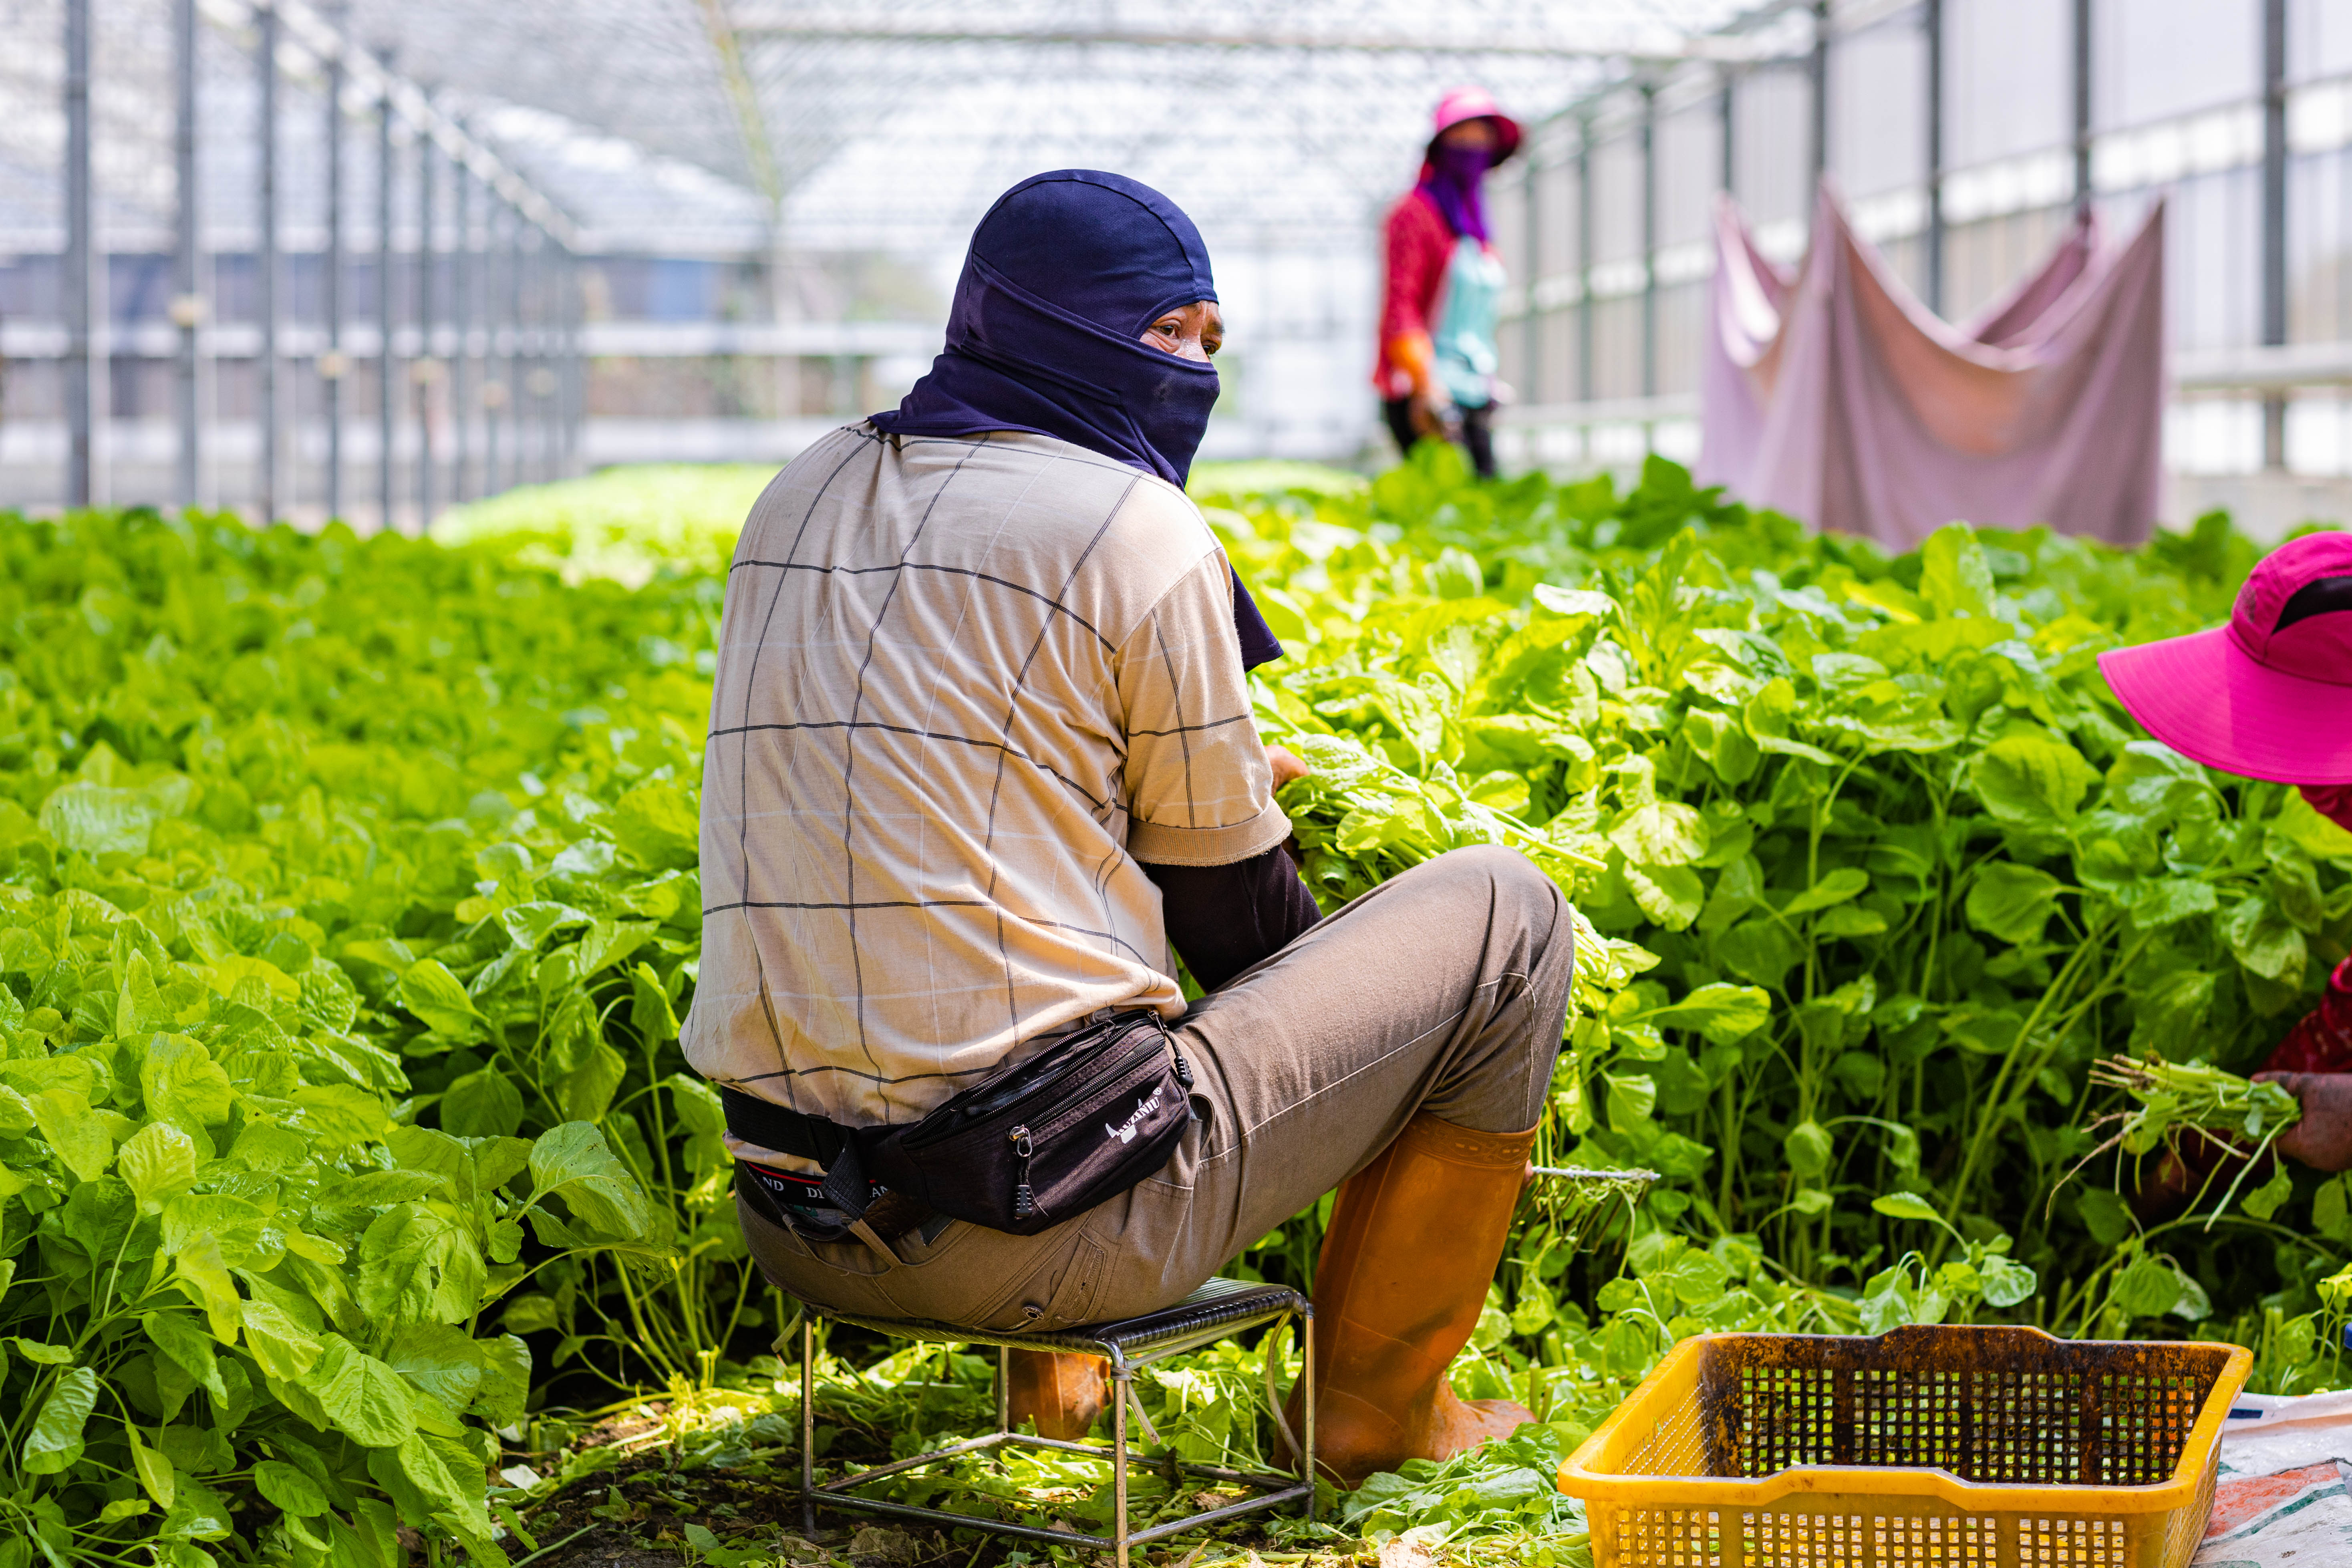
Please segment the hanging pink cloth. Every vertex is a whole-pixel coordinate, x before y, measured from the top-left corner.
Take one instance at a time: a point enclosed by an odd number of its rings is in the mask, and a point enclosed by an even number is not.
[[[1826,182],[1817,198],[1813,246],[1799,276],[1786,276],[1758,250],[1730,198],[1718,201],[1716,268],[1703,350],[1701,484],[1720,484],[1748,504],[1777,509],[1822,528],[1865,535],[1906,550],[1949,521],[2019,528],[2040,523],[2121,544],[2142,542],[2154,529],[2159,496],[2161,418],[2165,401],[2161,202],[2124,247],[2102,251],[2094,217],[2083,214],[2042,268],[1967,325],[1952,326],[1930,313],[1851,226]]]

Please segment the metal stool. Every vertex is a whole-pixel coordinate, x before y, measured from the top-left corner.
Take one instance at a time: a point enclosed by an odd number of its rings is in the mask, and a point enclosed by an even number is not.
[[[1314,1519],[1315,1400],[1311,1376],[1301,1373],[1306,1385],[1302,1479],[1177,1462],[1171,1455],[1162,1462],[1172,1486],[1180,1473],[1255,1488],[1262,1494],[1139,1531],[1130,1531],[1128,1515],[1128,1413],[1136,1367],[1216,1342],[1241,1329],[1297,1317],[1301,1324],[1302,1367],[1312,1367],[1314,1311],[1307,1298],[1286,1288],[1214,1278],[1175,1306],[1139,1317],[1051,1332],[994,1334],[945,1324],[835,1312],[804,1303],[801,1327],[802,1495],[803,1531],[814,1538],[815,1505],[821,1498],[834,1506],[1012,1537],[1111,1550],[1124,1565],[1129,1546],[1302,1499],[1308,1521]],[[820,1316],[901,1339],[955,1344],[992,1344],[999,1347],[998,1431],[816,1485],[814,1475],[814,1318]],[[1003,1522],[858,1495],[850,1488],[950,1458],[1008,1444],[1105,1457],[1112,1461],[1116,1526],[1109,1537],[1034,1524]],[[1084,1352],[1108,1360],[1112,1382],[1111,1441],[1108,1446],[1026,1436],[1011,1431],[1009,1405],[1009,1351]],[[1265,1389],[1279,1429],[1284,1426],[1268,1346]]]

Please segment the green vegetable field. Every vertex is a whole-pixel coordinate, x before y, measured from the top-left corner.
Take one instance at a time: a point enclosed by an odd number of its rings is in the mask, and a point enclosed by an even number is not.
[[[760,475],[615,473],[477,507],[433,542],[126,510],[0,527],[0,1566],[573,1563],[1030,1562],[1001,1546],[827,1522],[822,1542],[798,1536],[798,1381],[768,1349],[792,1311],[751,1269],[734,1221],[718,1102],[677,1051],[698,957],[698,778],[731,511]],[[2218,515],[2131,555],[2049,535],[1948,529],[1901,558],[1729,504],[1654,459],[1638,485],[1468,482],[1448,452],[1429,452],[1370,482],[1274,466],[1202,471],[1193,486],[1289,654],[1259,672],[1259,728],[1314,767],[1283,796],[1326,907],[1450,847],[1514,844],[1556,877],[1590,925],[1538,1162],[1660,1171],[1622,1258],[1579,1260],[1540,1195],[1525,1210],[1456,1386],[1522,1398],[1545,1424],[1443,1468],[1416,1464],[1335,1500],[1337,1522],[1263,1521],[1173,1543],[1166,1562],[1352,1560],[1398,1534],[1458,1561],[1586,1563],[1580,1515],[1550,1472],[1676,1339],[1727,1328],[1874,1332],[1906,1322],[2016,1321],[2067,1335],[2229,1338],[2256,1349],[2256,1387],[2294,1393],[2352,1381],[2334,1353],[2352,1290],[2352,1184],[2286,1164],[2134,1208],[2175,1124],[2276,1133],[2278,1107],[2200,1068],[2252,1071],[2352,944],[2352,840],[2284,788],[2214,775],[2142,738],[2096,674],[2098,651],[2217,622],[2256,552]],[[992,1420],[991,1359],[833,1332],[816,1401],[821,1462],[870,1461]],[[1156,1441],[1190,1458],[1258,1462],[1273,1450],[1260,1342],[1179,1359],[1141,1381]],[[937,1506],[1106,1517],[1099,1467],[1048,1454],[892,1483]],[[1307,1283],[1321,1220],[1310,1211],[1255,1245],[1236,1272]],[[1164,1519],[1215,1504],[1138,1472],[1140,1506]]]

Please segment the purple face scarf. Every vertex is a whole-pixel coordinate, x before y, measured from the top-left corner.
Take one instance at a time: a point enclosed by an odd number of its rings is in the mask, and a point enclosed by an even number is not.
[[[1216,298],[1206,248],[1188,216],[1156,190],[1113,173],[1066,170],[1032,176],[1001,195],[975,230],[952,302],[944,351],[896,411],[872,416],[877,429],[901,436],[954,436],[993,430],[1025,431],[1066,440],[1182,487],[1220,388],[1213,367],[1143,344],[1140,334],[1170,310]],[[1235,576],[1234,616],[1246,668],[1279,657],[1283,650]]]
[[[1483,179],[1493,160],[1492,150],[1484,147],[1438,145],[1433,149],[1423,167],[1420,186],[1435,203],[1450,231],[1458,238],[1466,236],[1484,243],[1490,237],[1483,201]]]

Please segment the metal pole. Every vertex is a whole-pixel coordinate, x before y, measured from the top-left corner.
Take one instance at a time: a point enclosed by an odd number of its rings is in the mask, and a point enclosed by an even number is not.
[[[174,12],[175,119],[174,142],[176,202],[174,257],[174,295],[170,312],[177,329],[174,371],[174,409],[177,441],[174,493],[177,504],[186,510],[198,504],[200,453],[198,331],[205,316],[200,277],[200,209],[197,181],[196,98],[196,0],[175,0]]]
[[[281,21],[274,5],[263,5],[257,13],[259,199],[258,205],[258,343],[257,355],[259,440],[258,509],[264,526],[279,517],[280,420],[278,383],[279,251],[278,219],[278,120],[277,56]]]
[[[543,454],[540,442],[537,351],[537,326],[539,267],[538,237],[528,231],[519,242],[517,381],[514,387],[518,403],[517,482],[532,483],[544,477],[538,468]]]
[[[92,446],[93,252],[89,93],[89,40],[90,0],[65,0],[66,224],[67,233],[62,300],[68,341],[63,379],[68,431],[66,496],[68,507],[86,508],[94,501]]]
[[[1945,171],[1944,57],[1945,38],[1943,0],[1925,0],[1922,20],[1926,46],[1927,217],[1924,270],[1926,304],[1938,315],[1944,311],[1946,257],[1946,230],[1942,199]]]
[[[323,279],[326,350],[318,365],[322,383],[326,431],[324,489],[326,515],[331,520],[342,516],[342,382],[349,365],[341,346],[344,309],[343,289],[345,266],[343,132],[341,102],[347,83],[347,67],[340,51],[328,62],[325,136],[327,163],[327,247]]]
[[[1642,189],[1641,193],[1643,270],[1641,363],[1641,392],[1645,398],[1656,395],[1657,342],[1657,291],[1655,273],[1655,256],[1657,242],[1657,182],[1655,151],[1655,86],[1645,80],[1640,87],[1642,107],[1639,132]]]
[[[2265,0],[2263,17],[2264,78],[2262,187],[2261,294],[2263,344],[2275,347],[2287,342],[2286,168],[2286,0]],[[2270,469],[2284,469],[2286,465],[2285,437],[2286,399],[2275,392],[2263,401],[2264,466]]]
[[[1595,360],[1592,340],[1593,312],[1591,277],[1593,263],[1592,223],[1594,208],[1591,188],[1591,141],[1594,122],[1589,115],[1580,120],[1577,167],[1578,187],[1578,247],[1577,271],[1579,285],[1578,399],[1588,404],[1595,398]]]
[[[378,373],[378,482],[379,528],[387,531],[394,530],[396,407],[398,383],[394,345],[395,318],[394,214],[394,110],[388,92],[379,104],[377,177],[377,298],[379,331]],[[380,58],[388,77],[393,57],[387,50]]]
[[[507,388],[499,367],[503,356],[507,299],[505,271],[500,263],[499,233],[507,227],[505,205],[490,192],[485,219],[484,279],[485,329],[482,400],[484,430],[483,494],[495,494],[502,488],[500,425]]]
[[[1540,241],[1539,171],[1532,146],[1528,147],[1523,173],[1524,267],[1523,304],[1523,354],[1526,384],[1522,395],[1527,401],[1540,402],[1545,379],[1541,369],[1543,333],[1536,296],[1541,272],[1542,249]]]
[[[814,1460],[814,1359],[813,1314],[804,1303],[802,1310],[801,1338],[801,1480],[800,1496],[803,1539],[815,1540]]]
[[[2091,153],[2093,113],[2093,0],[2073,0],[2073,84],[2074,153],[2073,184],[2074,199],[2078,205],[2088,202],[2092,189]]]
[[[508,475],[500,488],[518,487],[523,480],[522,376],[521,341],[523,317],[523,221],[520,210],[510,205],[507,209],[507,269],[508,302],[506,331],[503,410],[509,439]]]
[[[418,352],[412,373],[418,447],[415,481],[420,533],[430,531],[436,512],[436,458],[433,426],[432,388],[440,367],[436,355],[435,203],[434,181],[435,144],[432,135],[421,130],[417,138],[418,226],[416,276],[416,316]]]
[[[469,426],[471,416],[469,363],[472,333],[470,252],[472,246],[471,192],[473,181],[469,168],[462,160],[453,160],[452,173],[455,205],[455,230],[452,255],[452,303],[454,342],[450,358],[449,408],[451,418],[451,500],[459,502],[469,499]]]
[[[526,385],[530,397],[530,444],[533,451],[529,477],[538,483],[552,479],[545,363],[547,305],[546,286],[549,237],[534,226],[530,247],[524,255],[528,270],[525,291],[529,337],[525,346]]]
[[[1827,167],[1827,151],[1829,130],[1828,100],[1829,96],[1828,60],[1831,37],[1830,0],[1813,0],[1814,35],[1809,69],[1811,87],[1811,167],[1816,184]]]
[[[584,425],[585,405],[585,361],[581,350],[583,298],[579,282],[579,258],[567,247],[562,252],[561,273],[563,293],[562,302],[564,340],[565,379],[564,471],[567,478],[578,473]],[[856,376],[852,374],[851,396],[856,397]]]
[[[1736,79],[1727,66],[1722,70],[1718,105],[1718,115],[1720,188],[1725,194],[1736,196]]]
[[[1122,1360],[1112,1366],[1113,1500],[1115,1516],[1113,1559],[1116,1568],[1128,1568],[1130,1563],[1127,1442],[1127,1423],[1132,1371]]]

